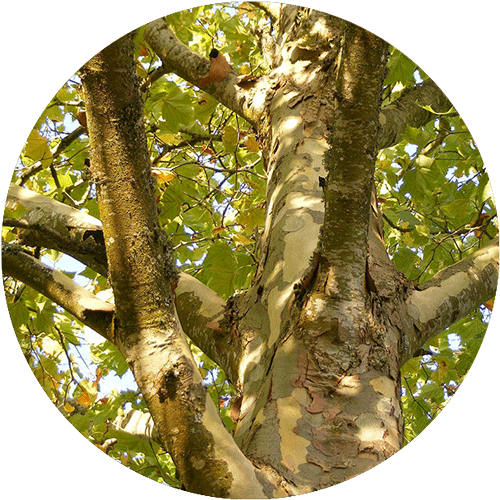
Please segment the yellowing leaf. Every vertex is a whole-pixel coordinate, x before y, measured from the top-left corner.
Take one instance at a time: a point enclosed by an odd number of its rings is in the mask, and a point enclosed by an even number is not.
[[[415,228],[416,232],[420,235],[424,236],[428,236],[430,235],[430,231],[428,226],[420,225],[416,225]]]
[[[253,243],[253,241],[245,237],[244,235],[240,234],[234,234],[233,237],[233,241],[234,239],[235,243],[243,245],[252,245]]]
[[[79,397],[77,401],[83,405],[87,407],[89,407],[91,406],[91,402],[89,394],[87,392],[83,392],[81,396]]]
[[[72,413],[75,409],[71,404],[67,403],[65,403],[62,408],[68,413]]]
[[[429,167],[434,163],[434,159],[424,155],[419,155],[415,160],[415,164],[419,166],[420,167],[428,168]]]
[[[257,152],[261,149],[255,137],[255,135],[251,135],[247,138],[245,145],[249,152]]]
[[[226,127],[223,134],[223,140],[224,146],[228,149],[234,149],[237,143],[238,137],[238,133],[236,129],[234,127],[230,126],[226,126]]]
[[[61,353],[62,352],[62,348],[60,344],[55,340],[49,337],[44,337],[41,342],[42,350],[43,348],[44,352],[50,356],[55,356]]]
[[[491,311],[493,310],[494,302],[493,300],[489,300],[484,303],[484,306]]]
[[[180,143],[181,139],[173,134],[172,133],[164,132],[160,132],[157,137],[167,145],[175,145]]]
[[[174,173],[175,172],[158,169],[152,169],[152,173],[156,178],[158,183],[163,184],[168,183],[174,179],[176,178],[176,174]]]
[[[493,193],[491,185],[492,184],[488,181],[487,181],[482,192],[481,199],[482,202],[484,202],[491,198],[493,198]]]
[[[36,162],[40,160],[45,167],[51,164],[52,158],[52,154],[49,146],[46,140],[34,129],[30,134],[28,138],[25,153],[31,159]]]

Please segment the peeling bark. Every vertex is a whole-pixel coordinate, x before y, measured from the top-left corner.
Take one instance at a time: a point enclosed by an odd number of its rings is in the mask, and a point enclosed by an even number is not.
[[[417,287],[396,270],[385,251],[382,216],[376,201],[373,174],[377,150],[396,144],[406,126],[420,127],[436,116],[421,107],[425,104],[442,113],[452,106],[433,81],[426,81],[381,110],[380,95],[385,67],[386,44],[370,33],[327,14],[291,5],[259,4],[271,18],[271,25],[259,27],[260,45],[271,70],[256,83],[243,86],[234,72],[206,87],[207,92],[254,125],[265,146],[268,169],[266,215],[259,266],[251,289],[226,302],[196,279],[175,271],[169,241],[158,226],[139,92],[128,35],[98,54],[82,70],[92,158],[102,223],[54,201],[16,187],[10,189],[8,203],[28,208],[18,224],[20,244],[41,244],[72,255],[99,272],[109,274],[115,296],[116,313],[112,331],[108,330],[113,312],[73,286],[72,282],[48,271],[16,247],[4,246],[4,270],[10,275],[29,284],[89,324],[88,310],[100,312],[98,328],[118,345],[132,369],[155,422],[155,432],[132,412],[115,422],[116,429],[159,440],[173,457],[186,490],[214,496],[240,498],[268,498],[306,493],[347,480],[373,467],[400,449],[403,435],[399,377],[401,365],[428,339],[493,296],[498,276],[498,240]],[[227,432],[205,390],[183,332],[224,369],[241,394],[234,439]],[[208,73],[209,61],[184,46],[161,19],[147,25],[146,39],[163,61],[163,72],[174,72],[195,86]],[[172,286],[177,281],[175,308]],[[83,295],[88,309],[80,308]]]
[[[431,338],[475,309],[488,300],[494,297],[498,282],[499,248],[498,237],[493,242],[453,265],[442,270],[422,285],[415,289],[406,301],[409,316],[413,320],[415,327],[413,335],[407,338],[407,344],[403,358],[403,362],[408,360],[415,352]]]

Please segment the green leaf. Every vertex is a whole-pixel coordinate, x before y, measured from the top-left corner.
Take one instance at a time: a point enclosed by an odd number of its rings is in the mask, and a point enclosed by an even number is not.
[[[41,161],[43,166],[47,166],[51,164],[52,160],[52,154],[49,146],[45,138],[39,135],[39,133],[34,129],[30,134],[28,138],[25,150],[25,154],[35,162]]]
[[[235,275],[237,268],[237,263],[234,253],[226,243],[220,242],[215,242],[209,249],[203,265],[203,276],[206,283],[210,287],[225,298],[227,298],[235,291],[234,282]]]
[[[435,383],[428,383],[430,384],[425,384],[422,388],[420,392],[420,396],[423,398],[428,399],[428,398],[437,399],[443,398],[443,389]]]
[[[166,81],[162,81],[161,86],[161,90],[157,91],[153,89],[153,94],[147,102],[147,108],[154,112],[160,111],[161,115],[161,119],[159,123],[160,129],[163,133],[169,133],[176,134],[183,126],[190,125],[194,119],[194,112],[191,98],[187,92],[180,89],[174,82]]]
[[[234,127],[230,126],[226,126],[225,130],[224,128],[223,141],[224,145],[227,150],[230,151],[234,150],[235,147],[238,141],[238,132]]]
[[[401,248],[394,254],[393,261],[397,268],[407,276],[409,276],[415,264],[419,259],[418,255],[407,248]]]

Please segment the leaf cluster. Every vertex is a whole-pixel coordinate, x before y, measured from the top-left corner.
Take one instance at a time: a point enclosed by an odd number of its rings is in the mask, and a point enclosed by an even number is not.
[[[171,236],[178,267],[201,280],[226,299],[250,286],[259,258],[259,238],[264,222],[267,175],[258,136],[251,126],[201,90],[168,73],[143,88],[145,124],[153,175],[156,179],[156,199],[161,227]],[[490,185],[478,148],[460,116],[453,108],[419,129],[408,128],[399,144],[380,151],[375,171],[378,201],[384,217],[387,250],[395,265],[410,279],[422,284],[439,270],[466,256],[497,234],[496,211]],[[23,353],[41,386],[72,424],[95,445],[102,446],[108,437],[108,423],[129,407],[146,410],[123,357],[113,345],[94,335],[48,299],[10,278],[3,278],[10,315]],[[77,74],[54,95],[30,133],[11,180],[99,218],[96,195],[88,158],[88,138],[85,127],[85,105]],[[488,309],[482,308],[430,341],[420,356],[406,363],[402,373],[406,436],[409,442],[436,416],[459,386],[476,355],[487,326]],[[213,46],[222,51],[239,74],[256,74],[267,71],[253,34],[264,13],[250,4],[230,4],[192,8],[166,17],[177,37],[191,49],[206,57]],[[147,477],[179,487],[171,458],[155,444],[121,436],[107,454]],[[427,78],[423,71],[393,47],[389,56],[383,101],[386,105]],[[232,429],[230,401],[237,391],[227,382],[224,372],[195,346],[191,346],[206,385],[228,429]],[[110,294],[108,279],[51,249],[41,248],[34,251],[46,264],[68,271],[71,277],[97,294]],[[145,82],[158,69],[161,63],[137,32],[136,71]],[[18,233],[14,227],[3,228],[3,240],[12,242]],[[5,217],[21,218],[21,210],[6,212]]]

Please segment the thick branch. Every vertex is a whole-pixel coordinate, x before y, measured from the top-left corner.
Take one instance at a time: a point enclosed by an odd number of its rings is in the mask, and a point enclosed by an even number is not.
[[[4,273],[26,284],[55,302],[73,315],[79,320],[100,334],[105,338],[113,342],[111,331],[111,323],[114,310],[114,306],[97,298],[89,291],[77,285],[69,278],[59,271],[49,268],[33,257],[27,254],[19,246],[3,242],[2,247],[2,267]]]
[[[223,369],[230,380],[235,383],[237,379],[237,372],[242,350],[234,341],[232,348],[228,350],[229,334],[224,318],[227,303],[215,292],[195,278],[185,273],[181,273],[176,290],[177,310],[183,329],[194,343],[198,346],[214,361]]]
[[[8,193],[6,207],[14,211],[19,205],[26,209],[16,227],[19,227],[17,242],[30,246],[40,246],[57,250],[70,255],[92,269],[105,276],[107,272],[106,256],[100,221],[86,213],[78,210],[41,194],[23,188],[11,183]],[[10,225],[4,219],[4,225]]]
[[[107,435],[110,437],[118,437],[122,432],[143,440],[152,440],[161,445],[161,441],[156,428],[155,428],[153,419],[150,413],[146,413],[135,409],[129,409],[122,415],[118,416],[109,423],[109,430]]]
[[[322,239],[322,254],[328,261],[331,277],[329,285],[330,293],[344,300],[354,308],[356,303],[362,304],[364,300],[368,226],[370,221],[370,195],[373,189],[373,176],[377,149],[378,119],[380,111],[380,97],[387,50],[386,43],[372,34],[354,25],[347,24],[344,45],[339,72],[337,88],[338,104],[335,111],[332,134],[330,140],[331,148],[327,156],[328,177],[325,189],[325,214]]]
[[[71,256],[102,275],[107,276],[107,265],[105,248],[100,221],[89,215],[43,195],[11,184],[7,198],[7,207],[13,211],[20,205],[26,209],[21,219],[9,221],[4,219],[4,225],[21,228],[18,232],[17,242],[26,245],[55,249]],[[231,380],[235,380],[237,359],[226,350],[228,336],[223,319],[225,308],[225,301],[208,287],[195,278],[181,272],[176,290],[176,300],[177,312],[183,329],[195,344],[223,369]]]
[[[452,104],[435,83],[431,80],[427,80],[421,85],[409,91],[392,103],[382,108],[379,119],[381,127],[379,135],[379,149],[390,147],[398,143],[401,139],[401,135],[405,130],[407,126],[418,128],[423,126],[437,116],[431,112],[426,110],[421,106],[429,106],[436,112],[444,113],[448,111],[452,108]]]
[[[209,61],[187,47],[179,41],[163,19],[159,19],[147,24],[145,32],[145,39],[162,60],[164,66],[193,85],[198,86],[200,78],[206,76],[209,70]],[[239,78],[235,73],[230,73],[221,83],[213,82],[206,88],[207,92],[224,105],[244,118],[256,128],[264,109],[264,99],[256,97],[257,93],[264,93],[265,85],[261,82],[258,88],[246,89],[238,86]]]
[[[416,290],[408,297],[407,302],[408,312],[415,325],[415,333],[413,338],[408,338],[408,345],[403,362],[407,361],[417,349],[434,336],[480,306],[481,304],[494,297],[498,280],[499,254],[499,243],[497,238],[490,244],[482,248],[466,258],[442,270]]]
[[[115,297],[117,321],[115,328],[118,346],[130,365],[156,425],[164,448],[171,454],[184,485],[190,491],[212,496],[262,498],[263,492],[252,465],[240,451],[220,420],[219,414],[205,388],[175,312],[172,291],[176,276],[170,243],[163,234],[159,225],[143,117],[143,105],[135,72],[134,47],[131,36],[127,35],[109,46],[90,60],[81,71],[85,96],[90,144],[90,157],[97,180],[98,199],[107,251],[109,273]]]

